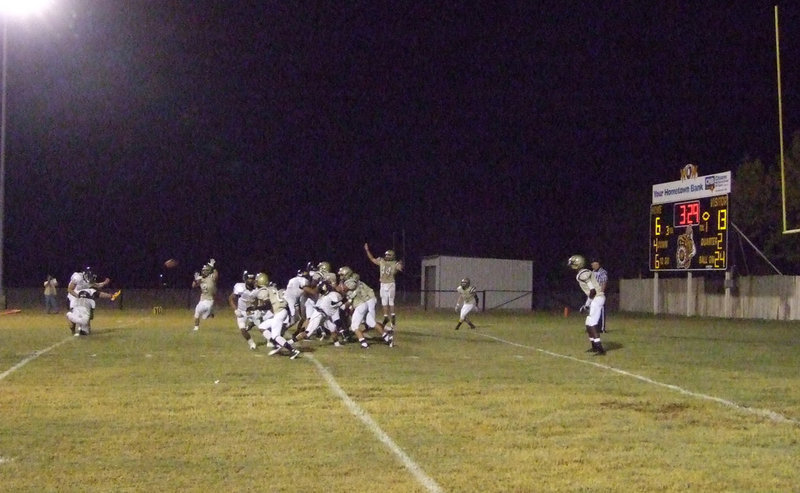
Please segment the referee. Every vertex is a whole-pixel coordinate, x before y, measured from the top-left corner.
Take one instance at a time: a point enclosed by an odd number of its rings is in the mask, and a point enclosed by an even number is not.
[[[591,267],[597,281],[603,289],[603,292],[607,292],[608,274],[606,270],[602,268],[599,259],[596,257],[591,260]],[[600,317],[598,333],[607,333],[605,311],[605,306],[603,306]]]

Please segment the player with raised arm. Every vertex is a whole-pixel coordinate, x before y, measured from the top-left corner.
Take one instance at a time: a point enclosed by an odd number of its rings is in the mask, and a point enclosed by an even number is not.
[[[195,308],[194,317],[194,331],[199,331],[200,319],[204,320],[213,317],[214,300],[217,290],[218,275],[215,259],[211,258],[207,263],[202,266],[200,272],[195,272],[192,284],[192,289],[196,288],[200,288],[200,298]]]
[[[576,279],[582,291],[586,294],[587,298],[584,304],[580,309],[581,312],[588,312],[585,322],[585,326],[591,345],[589,351],[599,355],[605,355],[606,352],[603,346],[598,332],[600,316],[605,302],[605,296],[602,285],[598,282],[594,272],[586,268],[586,261],[584,257],[580,255],[572,255],[568,260],[567,265],[571,268],[578,271]]]
[[[477,328],[468,317],[468,314],[476,308],[478,299],[476,287],[471,284],[471,280],[465,276],[461,281],[456,290],[458,294],[458,299],[455,306],[455,310],[459,313],[459,320],[454,330],[459,330],[462,323],[466,322],[472,330],[473,329]]]
[[[403,271],[403,265],[402,261],[396,259],[396,255],[394,250],[387,250],[382,258],[377,258],[373,256],[367,243],[364,243],[364,249],[370,261],[379,267],[380,294],[382,307],[383,317],[382,325],[388,327],[390,323],[392,328],[396,325],[395,304],[396,285],[395,280],[396,273]]]

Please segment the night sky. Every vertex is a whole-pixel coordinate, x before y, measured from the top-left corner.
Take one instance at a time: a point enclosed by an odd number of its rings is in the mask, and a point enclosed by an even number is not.
[[[420,257],[438,254],[533,259],[535,276],[544,279],[563,275],[563,264],[570,253],[598,254],[616,277],[647,275],[649,212],[651,185],[679,179],[679,169],[688,162],[699,165],[701,175],[731,170],[748,157],[775,165],[779,151],[773,8],[753,1],[720,8],[697,2],[622,2],[512,1],[492,3],[367,1],[345,2],[59,0],[46,14],[8,23],[8,102],[5,227],[5,285],[38,286],[50,271],[64,284],[71,273],[86,264],[113,278],[115,287],[155,285],[162,261],[173,256],[182,262],[173,274],[188,286],[192,272],[211,256],[219,261],[223,288],[236,282],[242,270],[266,269],[281,284],[308,260],[351,265],[369,281],[377,274],[361,248],[367,240],[377,256],[393,246],[408,265],[399,286],[417,289]],[[800,128],[800,6],[780,5],[785,136]]]

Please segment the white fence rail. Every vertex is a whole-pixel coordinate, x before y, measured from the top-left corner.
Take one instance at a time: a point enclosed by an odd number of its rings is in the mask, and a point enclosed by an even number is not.
[[[748,319],[791,320],[800,320],[800,276],[777,276],[740,277],[726,286],[721,284],[713,285],[704,277],[684,278],[654,279],[620,279],[620,311]],[[654,304],[654,299],[657,294],[658,300]]]

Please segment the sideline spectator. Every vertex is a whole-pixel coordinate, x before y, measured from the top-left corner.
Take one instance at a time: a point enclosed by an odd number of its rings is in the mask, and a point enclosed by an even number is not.
[[[57,300],[57,292],[58,282],[52,275],[48,274],[46,281],[43,282],[44,290],[44,297],[46,313],[51,314],[60,312],[59,311]]]

